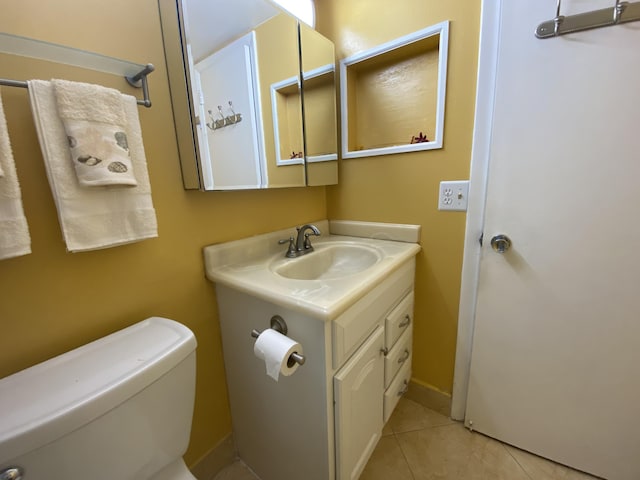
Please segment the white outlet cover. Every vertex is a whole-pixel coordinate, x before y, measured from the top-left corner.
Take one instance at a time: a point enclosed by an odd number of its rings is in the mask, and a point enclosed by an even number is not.
[[[440,182],[438,202],[438,210],[457,211],[467,211],[468,201],[469,180],[461,180],[459,181],[444,181]]]

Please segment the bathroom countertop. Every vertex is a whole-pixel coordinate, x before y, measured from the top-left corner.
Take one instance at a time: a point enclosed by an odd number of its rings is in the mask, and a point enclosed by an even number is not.
[[[360,272],[336,278],[305,280],[286,278],[274,273],[271,267],[275,262],[297,261],[284,259],[287,245],[279,245],[277,240],[286,239],[295,234],[295,229],[288,229],[225,243],[204,247],[204,255],[207,279],[219,283],[276,304],[328,321],[336,318],[394,271],[417,254],[421,248],[417,243],[342,235],[323,235],[312,239],[313,245],[320,249],[324,245],[334,243],[360,245],[374,249],[380,254],[380,261]],[[329,232],[328,221],[314,222],[322,232]]]

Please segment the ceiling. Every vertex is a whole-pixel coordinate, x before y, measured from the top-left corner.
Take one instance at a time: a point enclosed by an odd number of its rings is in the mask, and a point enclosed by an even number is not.
[[[246,33],[270,18],[284,11],[268,0],[183,0],[185,12],[185,25],[187,33],[187,41],[191,46],[191,52],[194,62],[198,62],[205,57]]]

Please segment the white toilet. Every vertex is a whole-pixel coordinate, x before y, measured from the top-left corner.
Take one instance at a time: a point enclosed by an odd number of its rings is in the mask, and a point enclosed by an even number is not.
[[[195,480],[181,458],[189,442],[195,392],[195,337],[187,327],[172,320],[153,317],[74,350],[0,380],[0,480]]]

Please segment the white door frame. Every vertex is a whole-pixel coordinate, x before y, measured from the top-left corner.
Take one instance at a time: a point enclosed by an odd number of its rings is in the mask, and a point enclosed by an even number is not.
[[[463,420],[465,415],[475,317],[476,298],[478,287],[481,251],[480,238],[483,231],[493,120],[497,65],[500,18],[502,0],[482,0],[475,114],[470,173],[469,199],[466,222],[458,322],[457,342],[451,413],[451,417],[456,420]]]

